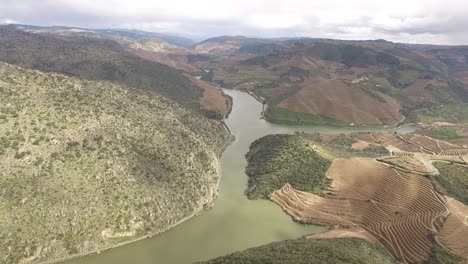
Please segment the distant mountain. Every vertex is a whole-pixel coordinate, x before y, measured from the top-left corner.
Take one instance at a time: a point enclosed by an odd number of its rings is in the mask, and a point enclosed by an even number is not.
[[[222,36],[208,39],[198,43],[193,46],[194,50],[201,53],[209,53],[217,55],[232,55],[237,53],[242,54],[258,55],[280,50],[286,44],[288,39],[271,39],[253,38],[249,38],[242,36]]]
[[[10,24],[5,27],[16,29],[37,30],[47,31],[70,30],[78,30],[83,31],[92,32],[114,36],[118,36],[127,37],[136,40],[151,38],[157,38],[161,39],[170,44],[182,47],[190,48],[195,42],[188,38],[171,34],[159,33],[138,30],[126,29],[90,29],[75,27],[53,26],[49,27],[18,24]]]
[[[117,42],[106,39],[86,38],[79,38],[69,41],[50,36],[31,33],[20,30],[11,29],[11,27],[0,27],[0,60],[13,64],[48,71],[60,72],[70,75],[93,80],[107,80],[122,83],[136,88],[152,90],[193,108],[198,108],[199,99],[202,95],[202,89],[195,86],[186,78],[174,69],[162,64],[143,59],[129,52]]]
[[[170,44],[182,47],[190,48],[195,42],[191,39],[175,35],[160,33],[146,32],[148,31],[132,30],[110,29],[96,29],[95,32],[112,35],[115,35],[129,37],[137,40],[149,38],[157,38],[161,39]]]

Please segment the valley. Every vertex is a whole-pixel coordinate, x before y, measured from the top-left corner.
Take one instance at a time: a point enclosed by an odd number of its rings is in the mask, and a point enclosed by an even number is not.
[[[468,70],[468,49],[464,46],[415,45],[376,40],[360,41],[302,38],[251,38],[240,36],[222,36],[195,42],[180,36],[134,30],[45,27],[12,24],[0,27],[0,226],[0,262],[11,263],[247,263],[303,263],[330,261],[334,263],[395,263],[461,263],[468,258],[466,217],[468,149],[467,145],[468,87],[465,74]]]

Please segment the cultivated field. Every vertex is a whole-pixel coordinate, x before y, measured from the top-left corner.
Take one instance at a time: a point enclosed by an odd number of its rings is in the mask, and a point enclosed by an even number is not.
[[[397,152],[425,153],[432,155],[447,155],[460,156],[468,154],[468,148],[453,144],[440,140],[417,134],[409,134],[401,136],[383,132],[379,132],[377,133],[362,133],[355,136],[356,139],[376,144],[381,144],[387,146],[391,146]]]
[[[449,249],[456,253],[460,252],[464,254],[464,249],[456,249],[460,236],[448,235],[450,229],[461,227],[464,231],[467,227],[453,224],[444,227],[446,217],[455,213],[455,209],[449,207],[444,197],[437,192],[428,178],[418,175],[401,171],[378,162],[372,159],[353,158],[351,159],[339,159],[334,161],[328,173],[328,177],[332,179],[332,184],[323,197],[296,190],[287,184],[281,189],[273,193],[271,199],[278,204],[297,221],[307,223],[334,226],[344,232],[339,232],[340,236],[350,228],[363,228],[368,234],[360,232],[360,237],[367,237],[371,236],[377,240],[396,258],[402,262],[413,263],[425,261],[430,258],[433,245],[431,234],[438,234],[442,227],[447,231],[439,233],[446,239],[442,243]]]

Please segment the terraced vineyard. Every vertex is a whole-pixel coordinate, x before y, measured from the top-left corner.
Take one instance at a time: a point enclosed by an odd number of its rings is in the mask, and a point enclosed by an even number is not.
[[[467,244],[462,238],[468,231],[466,220],[468,216],[468,207],[445,195],[450,195],[465,202],[466,190],[466,156],[456,156],[465,151],[463,147],[417,134],[411,134],[402,136],[386,133],[358,133],[345,136],[298,133],[295,137],[308,139],[313,150],[323,157],[333,161],[326,174],[329,184],[319,192],[301,189],[301,184],[287,180],[290,174],[287,169],[274,179],[288,181],[282,188],[273,192],[269,198],[277,204],[297,222],[330,226],[332,230],[324,233],[305,236],[310,239],[360,238],[383,247],[398,260],[405,263],[418,263],[443,260],[448,263],[456,263],[462,259],[458,256],[468,257]],[[382,145],[392,150],[393,156],[384,155],[378,158],[358,158],[351,155],[358,155],[359,149],[366,150],[371,144]],[[253,149],[259,149],[269,146],[280,146],[271,135],[268,141],[257,140]],[[349,146],[344,158],[335,158],[340,146]],[[276,149],[277,157],[287,155],[287,150]],[[249,158],[249,166],[254,167],[259,161]],[[261,164],[266,168],[273,168],[268,160]],[[432,161],[444,161],[437,166],[432,165]],[[308,146],[306,141],[299,145]],[[308,175],[307,171],[303,171],[303,175]],[[319,176],[310,170],[310,174]],[[448,155],[449,150],[455,154]]]
[[[297,221],[306,223],[336,226],[341,228],[362,227],[376,239],[394,256],[401,261],[409,263],[421,262],[429,259],[432,248],[431,234],[436,233],[444,225],[444,220],[451,212],[444,198],[433,189],[431,181],[423,176],[402,172],[369,159],[360,159],[337,160],[334,161],[328,173],[328,177],[332,178],[332,185],[327,191],[325,197],[320,197],[309,193],[296,190],[288,184],[273,194],[272,199]],[[393,191],[398,189],[398,195]]]
[[[468,154],[468,148],[463,147],[440,140],[434,139],[426,136],[415,134],[411,134],[402,136],[381,132],[377,133],[372,133],[355,135],[357,139],[376,144],[380,144],[397,149],[394,151],[399,151],[415,153],[424,153],[434,155],[445,155],[460,156]]]

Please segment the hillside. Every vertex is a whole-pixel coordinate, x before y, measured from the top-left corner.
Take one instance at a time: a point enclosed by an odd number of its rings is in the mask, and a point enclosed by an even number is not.
[[[264,98],[269,106],[265,115],[268,120],[280,123],[295,123],[345,125],[350,124],[373,125],[394,125],[403,122],[431,122],[446,119],[458,123],[466,122],[463,114],[468,110],[468,84],[465,77],[468,67],[466,56],[468,48],[462,47],[436,46],[424,47],[380,41],[351,41],[329,40],[264,40],[256,45],[265,45],[265,54],[257,54],[241,53],[242,50],[258,50],[250,46],[259,40],[237,37],[230,40],[226,37],[208,42],[211,50],[229,48],[229,53],[222,58],[212,59],[211,64],[205,62],[205,68],[211,68],[213,73],[210,79],[227,87],[249,90]]]
[[[227,136],[220,124],[202,117],[151,91],[122,86],[111,82],[83,80],[59,74],[36,71],[0,63],[0,127],[0,244],[0,263],[36,262],[56,259],[97,250],[164,230],[210,205],[216,195],[219,181],[218,155],[227,141]],[[31,65],[36,66],[42,60],[27,53],[32,56]],[[41,67],[55,67],[44,62]],[[62,58],[55,58],[60,65]]]
[[[298,223],[329,226],[330,230],[324,233],[308,235],[306,239],[317,240],[330,239],[330,244],[338,238],[361,238],[386,249],[396,260],[405,263],[462,263],[468,256],[468,249],[464,239],[468,233],[468,227],[465,220],[468,215],[466,203],[466,165],[468,161],[467,148],[417,134],[398,135],[384,132],[372,133],[355,133],[348,135],[333,135],[309,134],[300,132],[293,135],[268,135],[252,143],[247,157],[248,165],[246,171],[249,177],[249,188],[246,195],[271,199]],[[287,249],[288,241],[278,243],[277,247],[284,247],[289,252],[300,251],[303,246],[299,244]],[[248,250],[234,255],[238,258],[252,257]],[[255,194],[257,190],[261,191],[262,196]],[[218,260],[230,260],[230,256]]]
[[[91,80],[101,80],[112,81],[141,89],[155,91],[189,107],[195,110],[199,109],[199,99],[202,95],[202,89],[194,85],[176,70],[165,65],[141,58],[129,52],[117,42],[106,39],[90,38],[84,38],[68,41],[54,37],[26,32],[21,30],[10,29],[6,27],[0,27],[0,60],[8,63],[30,68],[63,73],[69,75]]]

